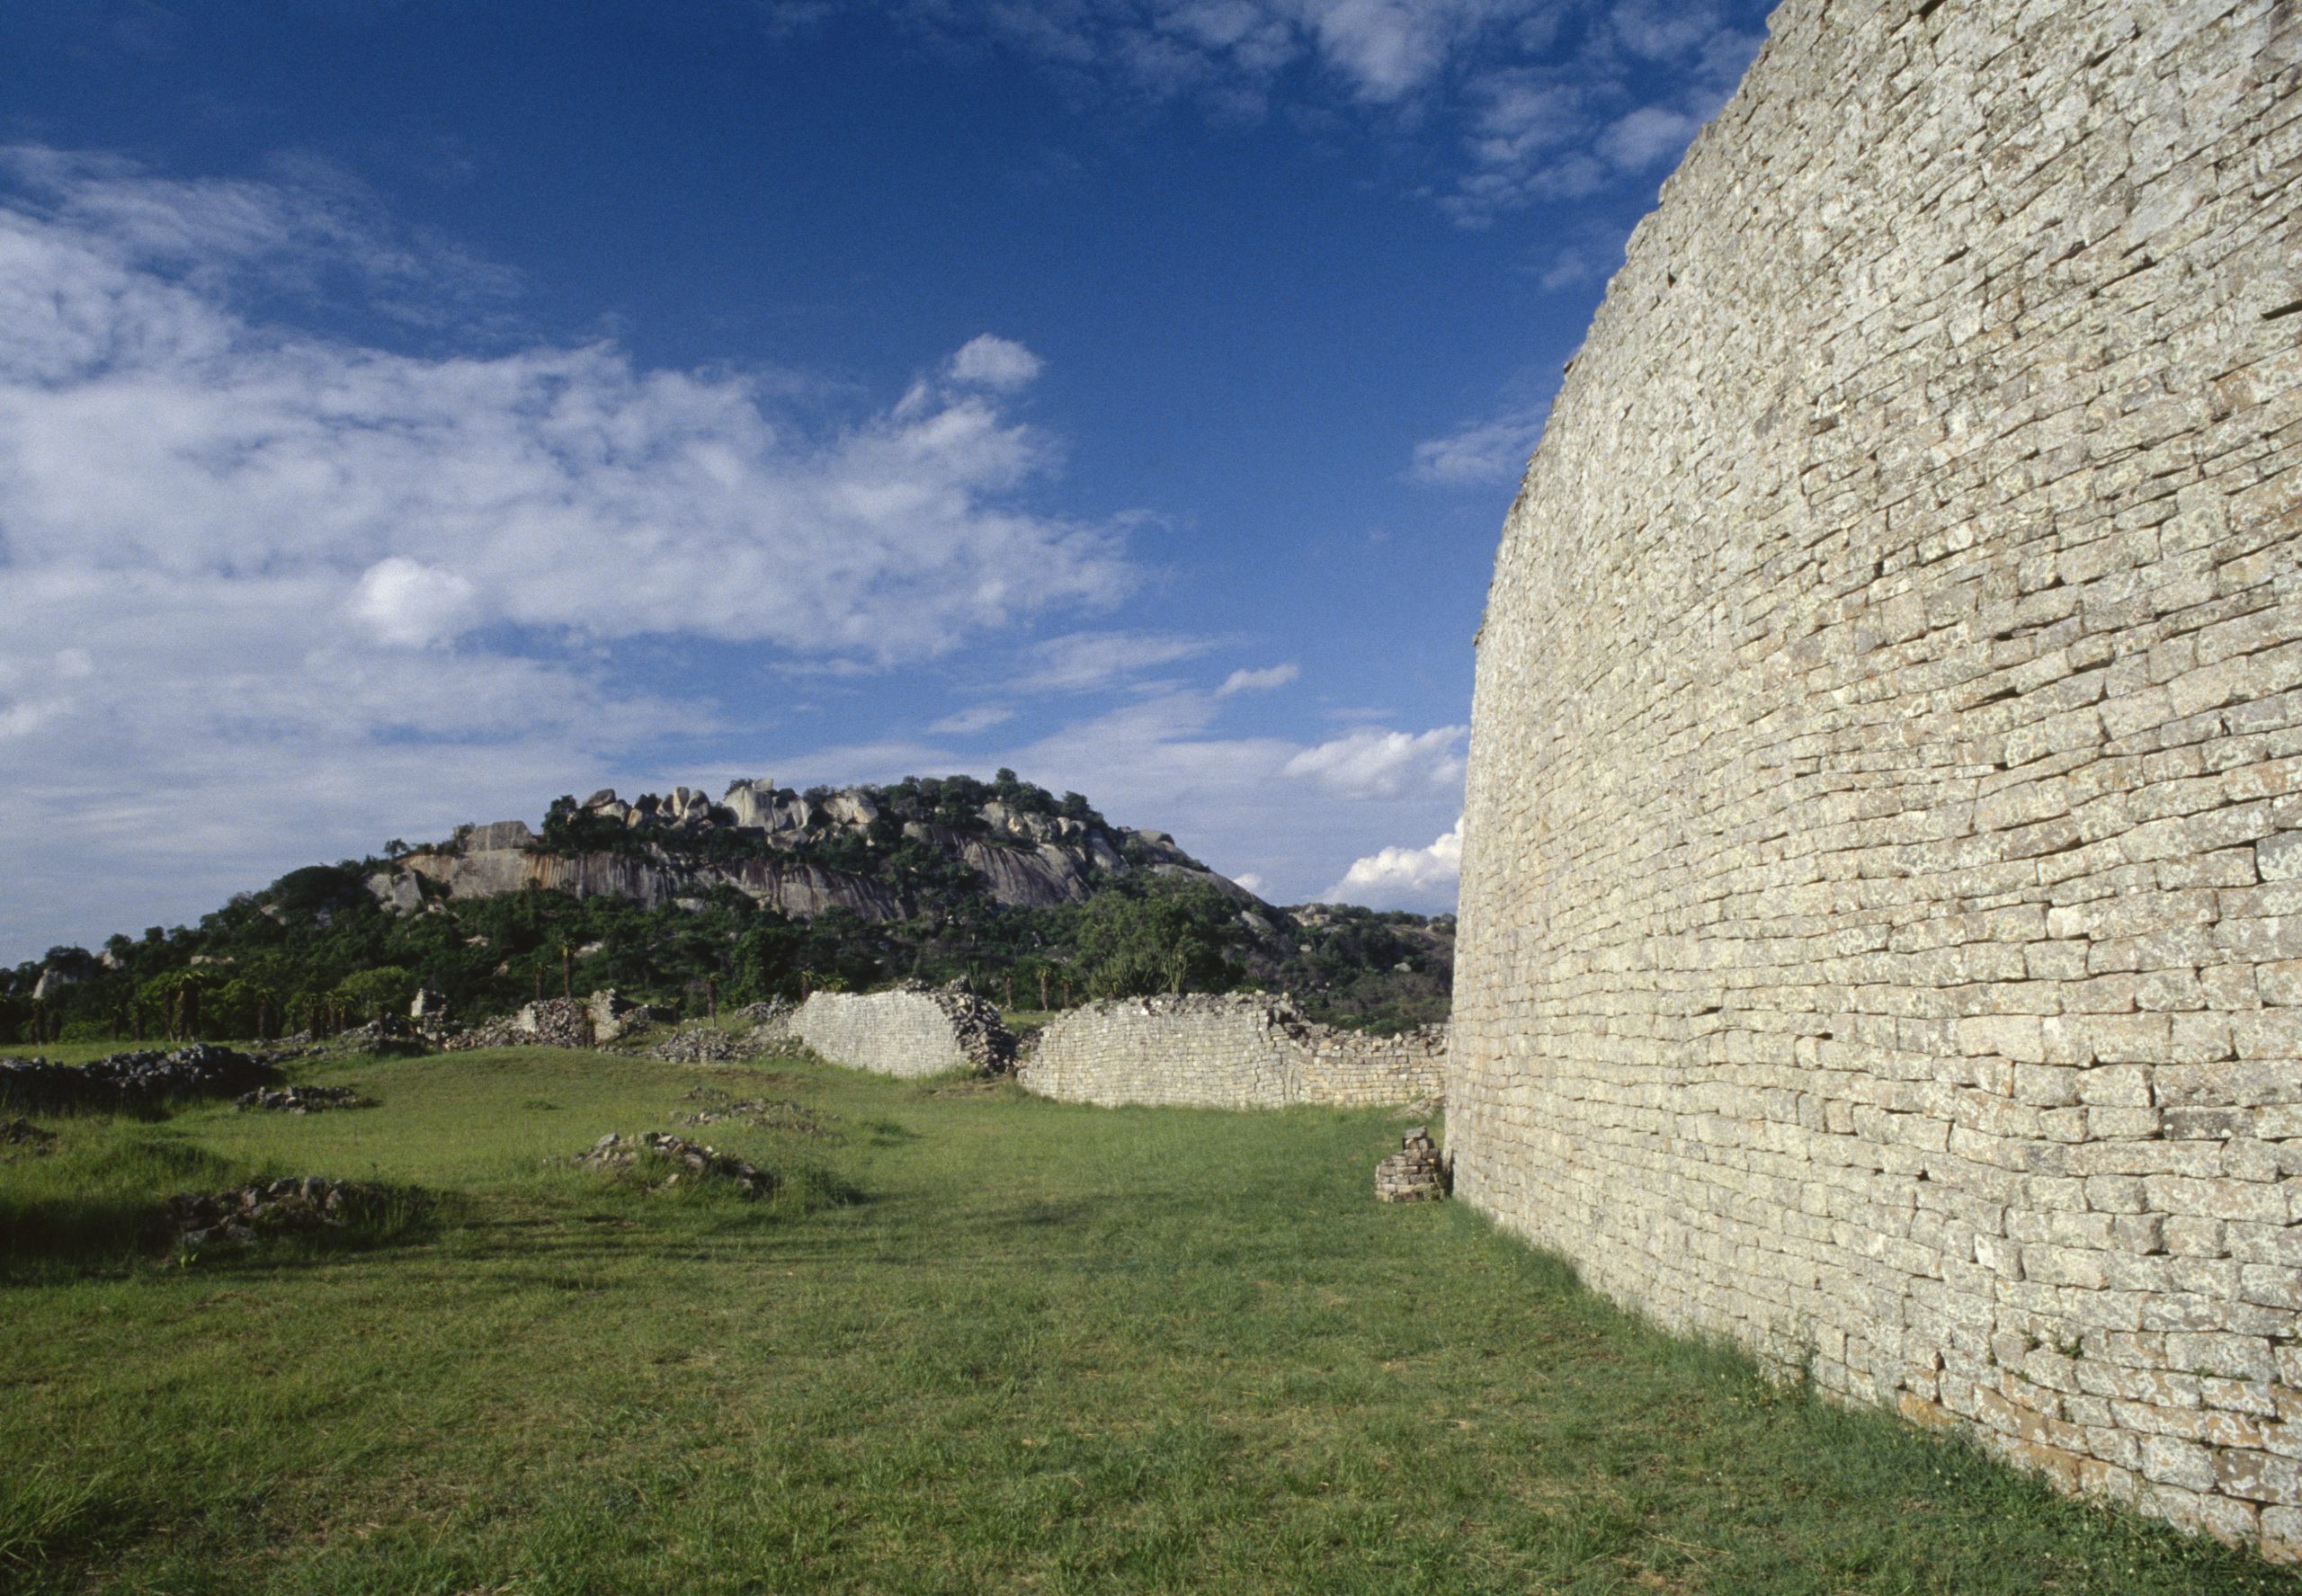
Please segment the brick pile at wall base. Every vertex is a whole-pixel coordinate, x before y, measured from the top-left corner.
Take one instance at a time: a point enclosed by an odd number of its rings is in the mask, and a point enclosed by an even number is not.
[[[863,994],[815,992],[781,1024],[787,1034],[831,1063],[890,1075],[919,1076],[961,1069],[978,1074],[1000,1074],[1011,1067],[1016,1040],[999,1021],[996,1008],[981,999],[950,991],[915,986]]]
[[[1672,1325],[1733,1333],[1841,1394],[1961,1428],[2056,1481],[2290,1560],[2302,1551],[2302,10],[2289,0],[1786,0],[1739,94],[1699,138],[1638,231],[1563,386],[1505,531],[1477,654],[1448,1129],[1459,1196],[1576,1262],[1591,1284]]]
[[[1245,1109],[1306,1103],[1348,1105],[1405,1102],[1434,1097],[1442,1091],[1447,1044],[1445,1028],[1426,1028],[1397,1037],[1375,1037],[1310,1022],[1285,997],[1245,993],[1112,1000],[1066,1012],[1036,1035],[1018,1066],[1019,1083],[1039,1096],[1107,1105],[1149,1104]]]

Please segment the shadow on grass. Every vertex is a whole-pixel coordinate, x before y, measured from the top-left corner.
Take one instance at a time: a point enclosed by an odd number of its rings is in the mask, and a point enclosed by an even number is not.
[[[21,1472],[0,1471],[0,1589],[10,1585],[13,1576],[28,1574],[54,1559],[70,1556],[108,1538],[136,1535],[149,1515],[149,1508],[108,1475],[76,1477],[53,1462],[43,1462]]]
[[[174,1134],[113,1120],[67,1123],[55,1153],[15,1164],[0,1193],[0,1284],[23,1283],[102,1271],[120,1271],[157,1260],[191,1262],[176,1253],[165,1217],[165,1199],[178,1193],[213,1193],[245,1183],[253,1172]],[[441,1199],[409,1185],[368,1183],[341,1223],[263,1235],[245,1246],[206,1248],[199,1256],[202,1268],[219,1267],[225,1261],[268,1270],[336,1253],[415,1244],[433,1233],[440,1221]]]

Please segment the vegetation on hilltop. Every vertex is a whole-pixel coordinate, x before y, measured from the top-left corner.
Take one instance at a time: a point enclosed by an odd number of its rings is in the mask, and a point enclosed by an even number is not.
[[[1208,878],[1142,869],[1101,878],[1087,902],[1032,909],[995,901],[982,877],[931,836],[905,834],[906,824],[986,835],[985,806],[1077,823],[1125,842],[1078,793],[1054,796],[1002,771],[996,782],[929,777],[861,790],[880,811],[866,826],[824,826],[802,857],[889,882],[914,910],[906,920],[873,923],[841,906],[798,918],[721,884],[674,905],[535,890],[484,897],[428,896],[421,913],[395,914],[369,889],[369,878],[410,851],[293,870],[261,891],[238,896],[194,924],[112,937],[99,950],[60,947],[0,976],[0,1044],[105,1037],[262,1037],[340,1027],[404,1008],[419,986],[442,995],[453,1018],[503,1012],[537,997],[610,988],[691,1013],[822,989],[864,990],[905,979],[958,982],[1012,1007],[1058,1008],[1103,996],[1259,986],[1290,991],[1319,1020],[1388,1030],[1444,1019],[1451,977],[1452,920],[1322,905],[1286,913],[1231,896]],[[551,806],[538,846],[587,851],[629,846],[638,833],[566,798]],[[647,847],[756,848],[757,832],[649,827]]]

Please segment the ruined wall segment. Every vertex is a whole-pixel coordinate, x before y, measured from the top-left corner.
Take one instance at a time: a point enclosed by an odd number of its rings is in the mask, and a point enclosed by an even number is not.
[[[1241,1109],[1285,1107],[1292,1104],[1363,1105],[1406,1102],[1436,1095],[1443,1086],[1447,1037],[1443,1028],[1425,1028],[1396,1037],[1375,1037],[1310,1022],[1285,1000],[1259,993],[1114,1000],[1069,1011],[1049,1024],[1030,1045],[1017,1073],[1023,1087],[1041,1096],[1103,1105],[1144,1104]]]
[[[2289,1558],[2302,1547],[2302,6],[2174,0],[1788,0],[1739,94],[1701,136],[1641,228],[1567,377],[1505,531],[1478,652],[1448,1129],[1459,1195],[1578,1262],[1591,1284],[1674,1325],[1735,1334],[1842,1394],[1960,1426],[2057,1480]]]
[[[995,1009],[981,1000],[940,990],[907,988],[868,994],[814,993],[784,1021],[785,1033],[831,1063],[889,1075],[919,1076],[957,1070],[986,1074],[1006,1069],[1012,1057],[1015,1040],[998,1021]]]

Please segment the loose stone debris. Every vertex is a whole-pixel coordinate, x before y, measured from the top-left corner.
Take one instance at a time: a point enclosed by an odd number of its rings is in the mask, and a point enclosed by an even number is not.
[[[0,1121],[0,1146],[26,1147],[35,1154],[50,1151],[56,1139],[56,1134],[21,1118]]]
[[[1402,1151],[1382,1160],[1376,1169],[1375,1193],[1377,1201],[1389,1203],[1443,1199],[1448,1194],[1450,1184],[1445,1163],[1424,1126],[1415,1126],[1402,1137]]]
[[[208,1044],[195,1044],[172,1052],[133,1051],[110,1056],[82,1066],[68,1066],[39,1057],[0,1059],[0,1106],[32,1110],[138,1110],[194,1098],[236,1093],[268,1083],[273,1076],[270,1065],[245,1054]]]
[[[710,1025],[699,1023],[682,1027],[656,1044],[651,1051],[653,1057],[663,1061],[687,1064],[732,1063],[750,1057],[758,1050],[745,1040]]]
[[[169,1198],[152,1226],[153,1239],[162,1246],[184,1251],[208,1246],[245,1244],[269,1235],[312,1232],[341,1227],[373,1211],[380,1198],[373,1189],[342,1181],[307,1176],[254,1181],[210,1195],[178,1194]]]
[[[371,1106],[354,1089],[343,1087],[290,1086],[283,1089],[260,1090],[245,1093],[236,1100],[235,1108],[239,1111],[260,1110],[303,1115],[335,1109],[347,1109]]]
[[[755,1199],[771,1194],[776,1182],[773,1175],[743,1160],[668,1133],[650,1131],[630,1138],[611,1132],[576,1160],[580,1165],[602,1169],[632,1166],[644,1155],[652,1155],[683,1165],[685,1172],[701,1175],[718,1175],[730,1180],[745,1199]],[[659,1186],[659,1190],[680,1183],[683,1171],[675,1169]]]
[[[694,1127],[736,1120],[759,1128],[785,1131],[810,1137],[833,1137],[838,1134],[825,1128],[815,1111],[794,1101],[737,1100],[717,1088],[700,1087],[685,1093],[683,1100],[701,1104],[696,1111],[674,1117],[675,1122]]]

